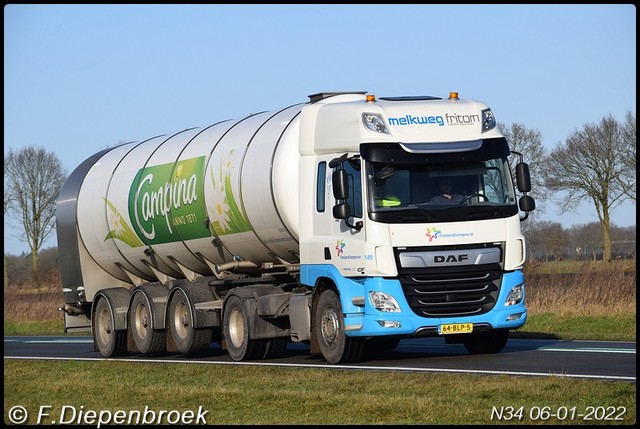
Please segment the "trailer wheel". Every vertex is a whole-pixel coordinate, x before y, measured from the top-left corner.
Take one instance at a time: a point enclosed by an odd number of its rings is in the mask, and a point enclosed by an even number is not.
[[[152,310],[146,297],[143,293],[139,292],[134,294],[129,310],[129,324],[134,342],[139,352],[146,354],[151,354],[160,352],[166,350],[166,330],[154,330],[152,326]]]
[[[491,354],[500,352],[505,347],[509,337],[509,330],[495,330],[497,331],[483,332],[475,334],[470,334],[470,336],[463,341],[464,347],[472,354]]]
[[[224,335],[228,352],[234,361],[240,361],[250,359],[260,359],[265,357],[267,344],[265,340],[249,340],[249,324],[250,318],[240,298],[234,295],[227,299],[224,309],[223,323],[224,329]]]
[[[113,311],[106,298],[101,298],[97,303],[94,318],[93,331],[93,335],[99,351],[103,357],[115,357],[125,355],[127,351],[126,346],[126,330],[116,331],[114,321],[115,317]]]
[[[332,290],[329,289],[322,292],[318,301],[317,309],[314,316],[315,320],[315,331],[321,352],[326,361],[333,364],[338,363],[356,362],[362,360],[365,354],[365,341],[360,339],[347,337],[345,332],[341,306],[338,295]]]
[[[186,296],[182,290],[177,290],[171,299],[169,314],[171,334],[177,349],[184,354],[192,354],[208,350],[212,341],[212,329],[200,329],[194,328],[193,323],[194,317],[191,306]]]

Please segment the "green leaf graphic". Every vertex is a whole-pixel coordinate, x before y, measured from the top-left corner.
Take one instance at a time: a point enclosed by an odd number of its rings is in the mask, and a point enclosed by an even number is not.
[[[225,197],[224,202],[228,205],[229,209],[226,213],[229,218],[226,229],[221,225],[219,221],[215,221],[211,222],[211,226],[215,235],[219,236],[229,234],[243,232],[252,230],[252,227],[248,220],[244,217],[233,193],[231,181],[231,174],[229,170],[223,178],[223,161],[221,161],[219,173],[223,186]],[[214,190],[216,187],[216,182],[213,171],[211,171],[211,178]],[[233,149],[230,153],[230,156],[233,152]]]
[[[105,237],[104,241],[111,239],[117,239],[131,247],[139,247],[145,245],[138,237],[113,204],[105,198],[103,198],[111,211],[114,218],[120,221],[120,228],[115,228],[109,231]],[[110,228],[114,226],[109,225]]]

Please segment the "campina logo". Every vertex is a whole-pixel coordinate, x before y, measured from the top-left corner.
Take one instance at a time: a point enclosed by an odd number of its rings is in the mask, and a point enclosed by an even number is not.
[[[434,226],[435,227],[427,228],[426,236],[429,238],[429,242],[430,242],[434,239],[437,239],[441,233],[441,230]]]
[[[205,211],[202,181],[204,174],[205,157],[197,157],[178,162],[145,167],[139,170],[131,186],[129,196],[129,210],[134,230],[139,237],[143,237],[150,244],[173,242],[179,239],[201,238],[210,235],[206,228],[202,228],[203,215]]]
[[[337,249],[337,256],[340,257],[344,252],[345,243],[344,240],[340,239],[342,240],[337,240],[336,251]]]

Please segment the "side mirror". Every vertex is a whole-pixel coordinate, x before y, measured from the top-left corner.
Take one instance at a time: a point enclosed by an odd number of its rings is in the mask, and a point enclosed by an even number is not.
[[[349,204],[345,202],[345,203],[338,204],[333,207],[333,217],[337,219],[341,219],[345,220],[349,218],[351,214],[350,213],[350,208]]]
[[[348,199],[349,195],[348,176],[346,170],[341,169],[333,172],[332,175],[332,179],[333,195],[336,200],[341,200]]]
[[[333,214],[334,218],[344,220],[347,226],[354,229],[358,231],[362,229],[363,225],[363,221],[358,221],[354,224],[349,221],[349,219],[351,216],[350,207],[348,203],[344,202],[336,205],[333,208]]]
[[[527,192],[531,191],[531,182],[528,164],[524,163],[525,162],[521,162],[516,165],[516,179],[518,190],[521,192]]]
[[[519,206],[521,211],[528,212],[533,211],[535,208],[535,200],[531,197],[527,195],[520,197],[519,202]]]

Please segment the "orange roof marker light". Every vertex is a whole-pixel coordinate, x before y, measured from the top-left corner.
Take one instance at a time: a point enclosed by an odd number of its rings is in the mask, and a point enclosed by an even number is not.
[[[366,102],[375,102],[376,100],[376,96],[374,95],[366,95]]]
[[[453,92],[453,91],[449,93],[449,100],[457,100],[459,99],[458,94],[458,92]]]

